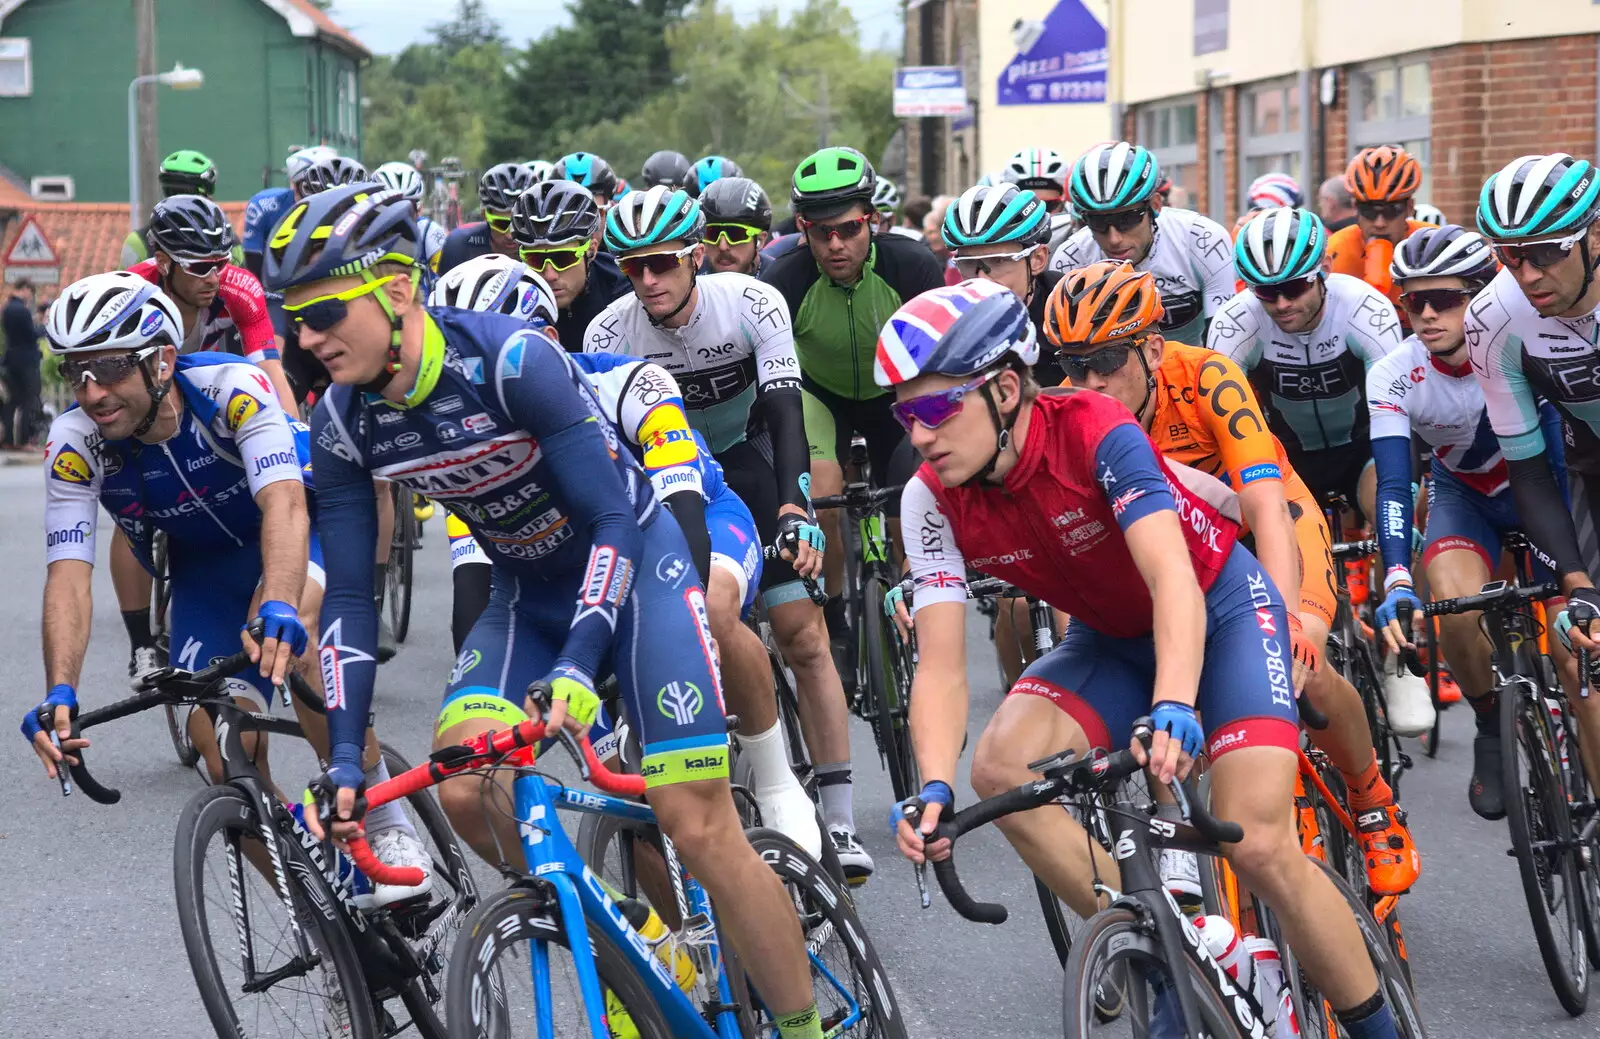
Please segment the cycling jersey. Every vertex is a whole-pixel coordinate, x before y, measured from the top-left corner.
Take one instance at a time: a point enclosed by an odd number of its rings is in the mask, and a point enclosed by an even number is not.
[[[1137,271],[1148,271],[1155,277],[1165,312],[1160,324],[1163,336],[1185,342],[1201,343],[1205,338],[1206,324],[1234,294],[1236,277],[1231,244],[1226,228],[1191,210],[1166,207],[1153,216],[1153,241],[1145,257],[1134,266]],[[1053,255],[1049,268],[1060,272],[1080,267],[1108,258],[1094,240],[1092,233],[1086,226],[1070,236]]]
[[[1391,264],[1396,243],[1383,239],[1366,240],[1358,224],[1352,223],[1328,235],[1326,247],[1327,267],[1329,271],[1359,278],[1374,288],[1394,305],[1404,328],[1409,332],[1410,326],[1409,316],[1399,305],[1399,286],[1394,283],[1391,274]],[[1414,219],[1407,219],[1407,236],[1422,228],[1432,226]]]
[[[278,221],[294,204],[294,194],[292,189],[284,187],[269,187],[252,196],[245,209],[242,240],[243,252],[258,256],[265,251],[267,242]]]
[[[1056,285],[1064,275],[1062,272],[1047,270],[1034,279],[1031,294],[1027,302],[1030,318],[1035,326],[1036,338],[1040,349],[1039,358],[1034,367],[1035,379],[1042,385],[1051,386],[1060,384],[1066,379],[1058,363],[1056,349],[1044,333],[1044,311],[1049,298]]]
[[[467,260],[494,252],[487,222],[479,221],[460,225],[448,233],[441,247],[437,272],[442,275]]]
[[[1206,340],[1207,346],[1231,358],[1249,373],[1259,398],[1267,407],[1270,428],[1292,454],[1367,443],[1368,415],[1364,399],[1367,370],[1398,345],[1403,335],[1393,307],[1381,294],[1357,278],[1330,273],[1323,282],[1324,301],[1320,322],[1307,333],[1285,333],[1277,327],[1253,292],[1247,290],[1231,298],[1213,317]]]
[[[444,227],[429,217],[420,216],[417,220],[419,234],[422,245],[422,258],[432,272],[439,273],[443,250],[448,234]]]
[[[1474,376],[1469,362],[1456,368],[1431,355],[1422,341],[1411,335],[1367,372],[1367,389],[1371,439],[1400,438],[1409,443],[1413,435],[1420,436],[1432,451],[1433,457],[1468,486],[1485,495],[1494,496],[1507,489],[1510,480],[1499,443],[1488,418],[1482,386]]]
[[[217,293],[210,304],[198,314],[178,350],[184,354],[205,351],[218,351],[240,354],[253,363],[279,359],[274,330],[261,284],[254,275],[241,266],[230,264],[223,269]],[[154,284],[161,285],[161,275],[154,258],[134,265],[130,270]]]
[[[762,264],[773,261],[792,252],[799,250],[805,246],[805,235],[798,233],[793,233],[773,238],[760,252]],[[915,240],[921,241],[920,233]]]

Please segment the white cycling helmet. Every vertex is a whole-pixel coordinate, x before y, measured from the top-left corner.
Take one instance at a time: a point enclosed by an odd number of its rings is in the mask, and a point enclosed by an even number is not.
[[[1056,152],[1050,149],[1028,148],[1019,151],[1009,158],[1001,174],[1005,181],[1026,189],[1052,188],[1065,192],[1068,167],[1064,159]]]
[[[1414,219],[1422,223],[1443,227],[1448,222],[1439,208],[1429,203],[1418,201],[1415,205]]]
[[[892,214],[898,210],[902,201],[897,187],[892,180],[880,175],[876,182],[872,201],[874,209],[881,214]]]
[[[184,340],[183,323],[175,304],[158,286],[130,271],[116,271],[88,276],[70,285],[50,306],[46,320],[46,335],[52,354],[67,355],[118,349],[138,350],[149,346],[167,344],[178,345]]]
[[[423,199],[424,189],[423,179],[419,171],[407,163],[398,161],[390,161],[380,165],[370,172],[372,179],[382,184],[388,189],[400,192],[407,199],[415,202]]]
[[[533,182],[537,183],[551,179],[554,173],[554,163],[544,160],[532,160],[521,164],[525,168],[532,174]]]
[[[439,278],[428,299],[429,306],[441,306],[504,314],[526,321],[538,316],[553,328],[557,324],[558,310],[553,293],[543,278],[520,260],[499,254],[487,254],[464,261]]]
[[[330,146],[318,145],[298,150],[290,154],[286,161],[286,171],[290,185],[295,186],[308,170],[320,161],[338,157],[337,151]]]

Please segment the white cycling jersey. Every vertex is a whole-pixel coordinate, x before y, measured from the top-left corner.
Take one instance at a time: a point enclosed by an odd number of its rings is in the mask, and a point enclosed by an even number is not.
[[[1222,226],[1197,212],[1167,206],[1156,217],[1153,243],[1145,258],[1134,268],[1154,274],[1165,310],[1160,330],[1165,337],[1194,345],[1202,344],[1206,323],[1234,294],[1237,280],[1230,237]],[[1107,259],[1086,226],[1067,238],[1054,253],[1050,265],[1051,270],[1065,271]]]
[[[758,394],[780,387],[797,386],[800,372],[794,348],[791,316],[779,291],[751,276],[728,272],[697,276],[698,300],[688,322],[678,329],[657,326],[632,292],[614,301],[591,322],[585,335],[584,352],[612,352],[656,362],[673,376],[680,387],[691,426],[704,437],[713,453],[720,454],[752,435],[752,413]]]
[[[1273,433],[1292,451],[1318,451],[1367,440],[1369,420],[1364,394],[1368,372],[1378,360],[1398,347],[1402,338],[1401,323],[1391,302],[1359,278],[1329,273],[1324,282],[1325,299],[1320,322],[1307,333],[1287,333],[1278,328],[1252,290],[1233,296],[1212,319],[1205,345],[1232,358],[1249,372],[1259,398],[1266,404]]]
[[[1511,271],[1503,270],[1470,302],[1464,326],[1472,363],[1481,384],[1490,421],[1506,458],[1514,461],[1536,456],[1547,450],[1538,409],[1539,397],[1551,401],[1566,419],[1566,466],[1590,474],[1600,473],[1600,350],[1595,312],[1573,319],[1541,317],[1527,300]]]
[[[423,247],[423,260],[433,270],[437,270],[439,258],[448,234],[443,226],[429,217],[418,217],[417,224]]]
[[[1470,488],[1494,497],[1509,486],[1508,474],[1499,443],[1488,420],[1483,391],[1469,363],[1455,369],[1432,356],[1418,337],[1410,336],[1368,370],[1366,386],[1371,438],[1400,437],[1409,441],[1414,432],[1429,445],[1436,460]]]

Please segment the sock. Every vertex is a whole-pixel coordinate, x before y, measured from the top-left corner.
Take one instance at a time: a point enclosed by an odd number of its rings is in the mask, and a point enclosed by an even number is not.
[[[1498,694],[1491,692],[1480,697],[1472,698],[1465,698],[1475,713],[1477,735],[1499,737],[1500,731],[1498,704]]]
[[[754,789],[758,799],[762,794],[775,791],[795,782],[790,766],[781,723],[775,723],[767,731],[753,735],[745,735],[741,733],[738,737],[742,755],[751,766]]]
[[[776,1017],[775,1022],[778,1027],[779,1039],[822,1039],[823,1034],[820,1023],[820,1018],[814,1002],[804,1010],[794,1014]]]
[[[389,829],[398,829],[414,838],[417,836],[414,826],[403,810],[402,802],[397,800],[368,810],[366,814],[366,830],[373,835]],[[365,783],[369,788],[380,783],[387,781],[390,777],[386,764],[381,758],[373,768],[364,771]]]
[[[1349,806],[1354,813],[1391,805],[1394,801],[1392,790],[1383,777],[1375,753],[1366,768],[1356,776],[1341,771],[1347,787]]]
[[[1381,990],[1361,1004],[1348,1010],[1334,1012],[1350,1039],[1398,1039],[1398,1032],[1390,1010],[1383,999]]]
[[[150,628],[150,609],[146,607],[134,610],[121,611],[122,618],[133,648],[151,646],[156,643]]]
[[[854,833],[856,829],[853,819],[853,792],[850,763],[846,762],[817,764],[814,769],[818,784],[818,792],[825,827],[828,831],[843,829]]]
[[[823,607],[825,622],[831,640],[837,640],[845,638],[848,634],[848,626],[844,602],[842,596],[835,595],[829,597]]]

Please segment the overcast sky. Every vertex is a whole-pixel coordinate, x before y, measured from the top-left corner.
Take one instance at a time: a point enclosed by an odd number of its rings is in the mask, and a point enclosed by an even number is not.
[[[456,7],[451,0],[334,0],[333,17],[340,24],[348,28],[374,53],[396,54],[408,44],[425,39],[427,26],[447,19]],[[512,41],[519,45],[567,19],[565,4],[550,0],[486,0],[486,6]],[[898,47],[900,36],[898,0],[845,0],[856,15],[866,44]],[[803,6],[803,0],[720,0],[738,14],[751,17],[763,8],[774,7],[787,11]]]

